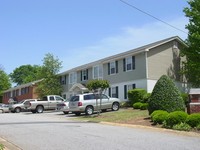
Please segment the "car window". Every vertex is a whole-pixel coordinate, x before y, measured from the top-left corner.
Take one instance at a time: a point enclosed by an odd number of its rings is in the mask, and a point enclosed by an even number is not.
[[[95,95],[93,94],[90,94],[82,96],[84,97],[84,100],[90,100],[95,99]]]
[[[102,99],[108,99],[108,96],[107,96],[103,94],[102,95]]]
[[[70,98],[71,99],[69,100],[74,102],[75,101],[79,101],[79,96],[73,96]]]
[[[53,96],[50,96],[49,99],[50,101],[54,101],[55,100]]]
[[[57,101],[61,101],[59,100],[63,101],[65,100],[61,97],[57,96],[55,97]]]

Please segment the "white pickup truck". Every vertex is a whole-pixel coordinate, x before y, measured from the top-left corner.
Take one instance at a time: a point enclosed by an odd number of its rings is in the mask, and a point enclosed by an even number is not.
[[[55,110],[57,108],[57,104],[62,102],[63,100],[64,102],[64,98],[60,97],[62,96],[54,95],[49,95],[42,98],[43,99],[39,99],[37,100],[32,102],[28,102],[24,103],[24,107],[28,110],[29,110],[33,113],[43,113],[44,110]]]

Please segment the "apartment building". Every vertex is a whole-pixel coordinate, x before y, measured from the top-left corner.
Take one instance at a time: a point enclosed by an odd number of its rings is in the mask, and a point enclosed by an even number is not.
[[[38,98],[38,96],[35,92],[36,89],[39,82],[43,81],[42,80],[38,80],[36,81],[24,84],[14,87],[11,88],[3,92],[3,103],[9,103],[9,100],[12,99],[16,101],[20,101],[24,99],[33,99]]]
[[[68,98],[72,95],[79,93],[89,92],[86,85],[89,80],[96,79],[101,79],[108,80],[110,84],[110,88],[105,91],[105,93],[113,97],[117,97],[123,100],[127,100],[127,91],[134,88],[142,88],[148,90],[146,91],[151,93],[158,79],[163,75],[167,75],[173,79],[181,91],[185,91],[187,89],[187,85],[185,80],[180,74],[180,70],[182,66],[182,62],[185,58],[180,57],[180,49],[186,46],[182,39],[176,36],[175,36],[143,46],[138,48],[134,49],[115,55],[111,56],[86,64],[76,67],[66,71],[59,74],[60,78],[60,82],[63,86],[63,91],[62,95],[64,98]]]

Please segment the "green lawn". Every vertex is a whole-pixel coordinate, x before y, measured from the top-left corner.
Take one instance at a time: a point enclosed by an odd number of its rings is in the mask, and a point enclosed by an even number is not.
[[[148,112],[147,110],[135,110],[131,108],[127,109],[121,109],[118,111],[110,111],[103,113],[101,113],[98,117],[98,114],[94,114],[90,116],[83,115],[83,116],[78,117],[77,119],[81,120],[85,120],[95,122],[102,122],[100,121],[110,122],[119,123],[128,122],[128,121],[140,118],[145,118],[149,117]]]

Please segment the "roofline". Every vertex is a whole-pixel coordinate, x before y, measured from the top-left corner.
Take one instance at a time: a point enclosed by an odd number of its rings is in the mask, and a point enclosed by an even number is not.
[[[11,88],[2,92],[5,92],[3,93],[11,91],[22,88],[29,86],[34,85],[37,83],[41,82],[43,79],[39,79],[41,80],[38,80],[24,84],[14,87]]]
[[[134,49],[129,50],[125,52],[120,53],[115,55],[109,56],[105,58],[89,63],[88,63],[84,65],[79,66],[63,72],[62,72],[57,75],[64,75],[69,73],[72,72],[78,71],[83,69],[84,68],[88,68],[96,65],[102,63],[102,64],[105,63],[109,62],[113,60],[117,60],[128,56],[131,54],[134,55],[144,52],[149,51],[149,50],[161,45],[162,45],[168,42],[175,40],[177,40],[185,46],[187,46],[185,42],[179,37],[177,36],[172,36],[174,37],[166,38],[166,39],[151,43]]]

